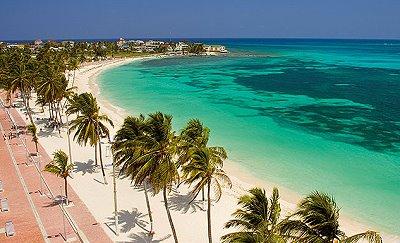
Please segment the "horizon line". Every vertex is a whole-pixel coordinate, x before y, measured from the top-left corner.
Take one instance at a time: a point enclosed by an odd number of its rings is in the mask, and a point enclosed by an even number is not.
[[[381,40],[400,41],[400,38],[346,38],[314,37],[126,37],[120,36],[122,37],[100,38],[54,38],[56,39],[50,38],[46,38],[40,39],[42,38],[28,39],[0,39],[0,42],[32,42],[39,39],[43,41],[81,41],[94,40],[92,41],[99,40],[97,41],[118,40],[119,38],[123,38],[127,40],[177,40],[214,40],[212,39],[219,40],[242,39],[245,40],[247,39],[252,40],[258,39],[263,40],[263,39],[268,40],[268,39],[273,40],[273,39],[278,40],[367,40],[374,41]]]

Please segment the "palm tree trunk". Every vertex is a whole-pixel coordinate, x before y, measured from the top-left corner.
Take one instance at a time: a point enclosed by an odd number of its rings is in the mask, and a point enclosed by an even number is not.
[[[38,154],[38,142],[36,140],[35,142],[36,154]]]
[[[144,190],[145,196],[147,208],[150,222],[150,233],[154,232],[153,231],[153,219],[148,196],[147,187],[147,179],[146,177],[143,183],[144,187]]]
[[[105,184],[107,185],[108,183],[107,182],[105,173],[104,168],[102,157],[102,153],[101,144],[99,140],[98,144],[99,148],[99,155],[101,168],[103,177],[104,183]]]
[[[95,145],[95,166],[98,166],[97,157],[97,142]]]
[[[52,117],[51,107],[51,103],[48,104],[49,110],[49,121],[51,121]]]
[[[168,204],[167,195],[167,190],[166,186],[164,186],[163,191],[164,205],[167,213],[168,219],[170,224],[174,239],[175,243],[178,243],[178,241],[176,232],[172,219],[169,208]]]
[[[69,202],[68,197],[68,191],[67,187],[68,189],[67,178],[64,178],[64,182],[65,192],[66,204],[70,203]]]
[[[210,193],[211,181],[208,181],[207,189],[208,189],[207,193],[208,205],[207,215],[208,223],[208,233],[209,243],[212,243],[212,239],[211,226],[211,202]]]
[[[203,186],[202,191],[202,200],[204,203],[205,199],[205,190]]]
[[[76,69],[74,69],[73,76],[73,80],[71,86],[72,88],[73,86],[75,81],[75,77]]]
[[[33,120],[31,112],[29,98],[27,98],[26,106],[27,114],[29,118],[31,124],[35,124],[33,122]]]

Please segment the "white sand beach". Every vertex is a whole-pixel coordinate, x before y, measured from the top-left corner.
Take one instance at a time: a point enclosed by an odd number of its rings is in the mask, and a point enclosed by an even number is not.
[[[76,166],[70,184],[97,220],[112,239],[119,242],[173,242],[173,239],[165,210],[161,193],[150,197],[151,208],[153,213],[155,233],[153,239],[148,239],[147,232],[150,228],[144,194],[142,188],[136,188],[132,186],[129,179],[117,179],[120,236],[116,237],[113,231],[115,227],[113,215],[114,206],[113,199],[113,187],[111,174],[112,170],[112,161],[108,143],[103,144],[103,157],[106,167],[108,185],[104,185],[100,169],[93,170],[94,158],[94,147],[82,147],[72,141],[72,159]],[[180,242],[207,242],[207,225],[206,202],[203,203],[200,196],[191,204],[187,203],[191,200],[187,195],[188,189],[182,185],[177,191],[172,191],[169,197],[172,215]],[[237,207],[237,198],[254,185],[264,187],[269,194],[272,190],[272,185],[266,181],[258,179],[231,161],[226,161],[225,168],[233,182],[233,189],[224,188],[221,200],[213,203],[212,212],[212,225],[214,242],[219,242],[220,237],[229,232],[222,227],[231,218],[231,214]],[[75,84],[79,92],[91,92],[99,101],[102,112],[107,114],[115,123],[114,133],[120,126],[128,113],[124,110],[113,105],[102,98],[95,79],[102,71],[116,66],[143,59],[144,58],[131,59],[108,60],[84,65],[76,72]],[[66,129],[64,128],[60,135],[57,130],[51,131],[42,124],[37,124],[42,130],[39,134],[39,141],[51,155],[55,150],[62,149],[67,153],[68,149]],[[300,196],[283,188],[279,187],[282,199],[281,204],[283,216],[293,210]],[[348,235],[368,230],[365,226],[344,216],[341,219],[342,227]],[[384,242],[400,242],[399,238],[389,235],[384,235]],[[34,117],[47,117],[46,113],[36,113]],[[39,112],[39,108],[34,108]]]

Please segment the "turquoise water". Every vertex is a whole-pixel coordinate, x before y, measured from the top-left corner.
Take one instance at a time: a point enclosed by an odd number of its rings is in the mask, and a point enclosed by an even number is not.
[[[303,195],[314,190],[326,191],[334,195],[343,212],[380,230],[400,234],[400,41],[291,40],[202,40],[226,45],[231,52],[227,57],[200,57],[170,58],[131,63],[105,72],[100,78],[100,89],[104,97],[133,114],[161,111],[174,115],[174,127],[179,130],[189,118],[199,118],[212,130],[212,144],[222,145],[228,150],[229,158],[243,166],[256,176],[293,190]]]

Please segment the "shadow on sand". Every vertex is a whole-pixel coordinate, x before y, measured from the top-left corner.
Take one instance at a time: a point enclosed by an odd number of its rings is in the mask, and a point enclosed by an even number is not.
[[[94,165],[94,161],[92,160],[88,160],[88,162],[77,162],[73,163],[75,164],[74,171],[72,172],[77,173],[82,172],[82,175],[85,175],[86,173],[91,174],[95,172],[96,170],[95,166]]]
[[[145,227],[147,226],[148,222],[143,219],[146,215],[140,212],[139,212],[137,208],[133,208],[133,210],[132,211],[124,210],[120,210],[118,213],[118,225],[122,228],[120,229],[122,233],[127,233],[137,226],[141,228],[143,230],[147,232],[148,232],[146,228]],[[114,217],[115,216],[111,216],[107,218],[110,220],[107,224],[110,227],[115,226]]]
[[[185,195],[175,194],[169,197],[170,207],[170,209],[175,211],[179,211],[183,213],[186,213],[190,211],[190,213],[194,213],[198,211],[198,210],[203,211],[205,211],[204,208],[205,203],[203,201],[195,199],[192,202],[193,196],[191,193]]]
[[[130,233],[129,238],[133,239],[132,240],[131,242],[140,243],[158,243],[170,238],[171,236],[171,234],[169,234],[163,237],[158,239],[154,239],[154,235],[149,235],[149,234],[145,232],[140,232],[142,233],[135,234],[131,234]]]

